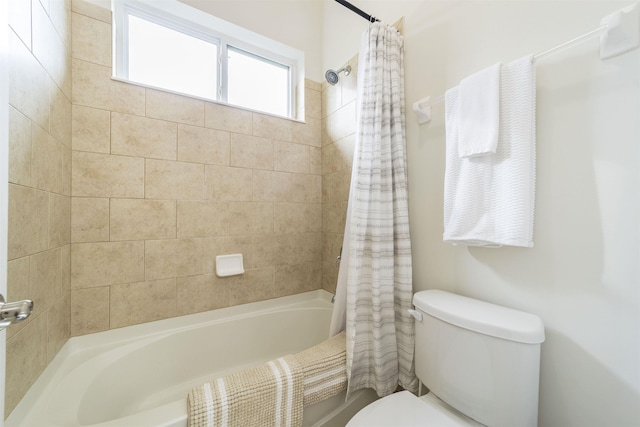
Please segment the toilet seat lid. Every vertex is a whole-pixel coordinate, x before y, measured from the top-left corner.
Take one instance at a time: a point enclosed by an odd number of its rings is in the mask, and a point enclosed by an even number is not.
[[[402,391],[380,399],[370,404],[361,410],[347,423],[347,427],[411,427],[420,426],[455,427],[479,425],[472,420],[446,408],[436,397],[426,396],[419,398],[407,391]]]

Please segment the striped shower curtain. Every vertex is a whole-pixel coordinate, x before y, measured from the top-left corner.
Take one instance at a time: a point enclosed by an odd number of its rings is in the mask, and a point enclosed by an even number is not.
[[[359,57],[357,138],[352,177],[341,276],[345,276],[346,312],[348,393],[364,388],[374,388],[380,397],[394,392],[398,385],[414,392],[418,387],[414,372],[414,322],[407,310],[411,308],[412,288],[412,266],[407,197],[403,37],[393,28],[379,22],[372,24],[363,35]]]

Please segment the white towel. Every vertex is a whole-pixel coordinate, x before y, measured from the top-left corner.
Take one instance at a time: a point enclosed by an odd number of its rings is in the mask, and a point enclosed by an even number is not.
[[[497,63],[462,80],[459,85],[459,100],[458,104],[459,112],[458,118],[459,125],[458,155],[463,158],[495,154],[499,138],[500,82],[500,74],[501,64]]]
[[[501,67],[500,84],[500,112],[499,141],[495,155],[460,159],[458,155],[458,116],[459,88],[452,88],[445,94],[446,146],[446,164],[444,194],[444,228],[443,241],[451,243],[495,247],[503,245],[533,247],[533,233],[535,190],[535,71],[532,55],[530,55]]]

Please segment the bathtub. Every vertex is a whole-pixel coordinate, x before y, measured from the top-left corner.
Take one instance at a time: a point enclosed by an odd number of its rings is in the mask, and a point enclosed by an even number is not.
[[[191,388],[220,376],[287,354],[299,352],[326,339],[332,308],[330,294],[324,291],[312,292],[158,321],[72,338],[68,341],[4,423],[6,427],[71,427],[82,426],[105,427],[186,427],[186,395]],[[345,402],[345,393],[304,409],[304,426],[342,426],[361,408],[377,398],[374,392],[368,390],[357,393]]]

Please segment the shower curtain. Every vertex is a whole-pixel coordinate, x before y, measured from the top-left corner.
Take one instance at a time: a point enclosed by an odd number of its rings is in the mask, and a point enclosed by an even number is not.
[[[364,388],[374,388],[380,397],[396,391],[398,385],[414,392],[418,388],[414,372],[414,322],[407,310],[411,308],[412,288],[411,248],[408,217],[405,124],[404,74],[402,36],[392,27],[376,21],[363,35],[359,57],[357,127],[357,134],[342,258],[339,272],[331,334],[345,328],[347,333],[347,371],[349,382],[348,393]]]

